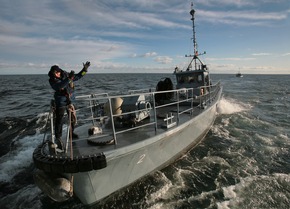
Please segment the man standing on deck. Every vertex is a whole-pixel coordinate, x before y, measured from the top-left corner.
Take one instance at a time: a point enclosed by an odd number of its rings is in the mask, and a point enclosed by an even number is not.
[[[58,148],[61,149],[63,148],[61,139],[62,135],[63,118],[65,111],[70,111],[72,116],[71,119],[71,125],[72,131],[69,133],[72,133],[72,138],[78,138],[78,135],[74,133],[74,129],[76,121],[75,112],[74,107],[72,103],[75,99],[74,92],[74,84],[73,82],[78,80],[86,74],[88,69],[91,63],[87,61],[85,64],[83,62],[83,68],[80,72],[76,74],[72,71],[69,73],[63,70],[56,65],[52,66],[48,74],[50,78],[49,82],[51,86],[55,91],[54,95],[55,103],[55,131],[56,143],[58,144]]]

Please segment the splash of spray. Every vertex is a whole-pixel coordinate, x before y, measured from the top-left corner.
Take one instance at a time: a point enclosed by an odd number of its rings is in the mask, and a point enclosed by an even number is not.
[[[240,102],[236,100],[232,99],[225,98],[223,97],[220,102],[218,110],[218,113],[223,114],[232,114],[249,110],[250,108],[251,110],[251,105]]]

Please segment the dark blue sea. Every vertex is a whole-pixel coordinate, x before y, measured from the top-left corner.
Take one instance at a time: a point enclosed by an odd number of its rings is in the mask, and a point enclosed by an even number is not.
[[[122,191],[90,208],[145,208],[155,209],[198,208],[223,209],[245,208],[275,208],[279,209],[290,208],[290,75],[246,75],[242,78],[237,78],[233,75],[212,75],[212,80],[222,82],[224,92],[217,119],[207,135],[201,143],[173,164],[144,178]],[[35,147],[43,140],[46,121],[53,92],[48,83],[48,75],[0,75],[0,209],[9,209],[31,208],[40,209],[80,209],[87,208],[75,197],[64,203],[56,203],[52,201],[39,190],[34,183],[32,175],[34,168],[32,161],[32,154]],[[83,94],[122,91],[155,87],[161,77],[174,77],[170,74],[89,74],[76,83],[77,95]]]

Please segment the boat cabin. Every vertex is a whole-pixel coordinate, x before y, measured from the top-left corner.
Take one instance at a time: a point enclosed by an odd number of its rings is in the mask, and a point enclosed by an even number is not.
[[[206,65],[202,65],[200,69],[194,70],[190,70],[189,68],[185,71],[179,71],[178,68],[175,68],[175,72],[174,73],[176,76],[176,83],[177,81],[176,89],[189,88],[193,88],[193,95],[198,96],[203,95],[205,92],[205,87],[210,85],[209,73]]]

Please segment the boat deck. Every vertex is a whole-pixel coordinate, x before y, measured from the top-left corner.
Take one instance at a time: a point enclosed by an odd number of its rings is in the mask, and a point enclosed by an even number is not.
[[[92,155],[96,153],[108,152],[113,149],[116,149],[127,146],[131,144],[137,143],[165,132],[187,121],[191,118],[199,114],[199,113],[204,110],[199,107],[195,107],[193,111],[180,114],[177,122],[177,111],[175,107],[168,107],[160,109],[157,113],[157,127],[155,130],[155,123],[153,117],[147,118],[140,122],[134,127],[116,128],[116,144],[115,142],[111,126],[110,124],[105,125],[102,129],[102,133],[90,136],[88,134],[88,130],[91,128],[92,124],[87,124],[80,127],[76,128],[75,132],[79,135],[80,139],[73,140],[73,153],[79,155]],[[168,124],[169,128],[167,128],[167,122],[163,120],[166,118],[166,114],[171,115],[172,112],[172,123],[170,118]],[[179,112],[185,111],[189,107],[181,107]],[[153,116],[153,113],[149,114]],[[96,144],[92,143],[96,141]],[[108,121],[109,123],[112,121]]]

